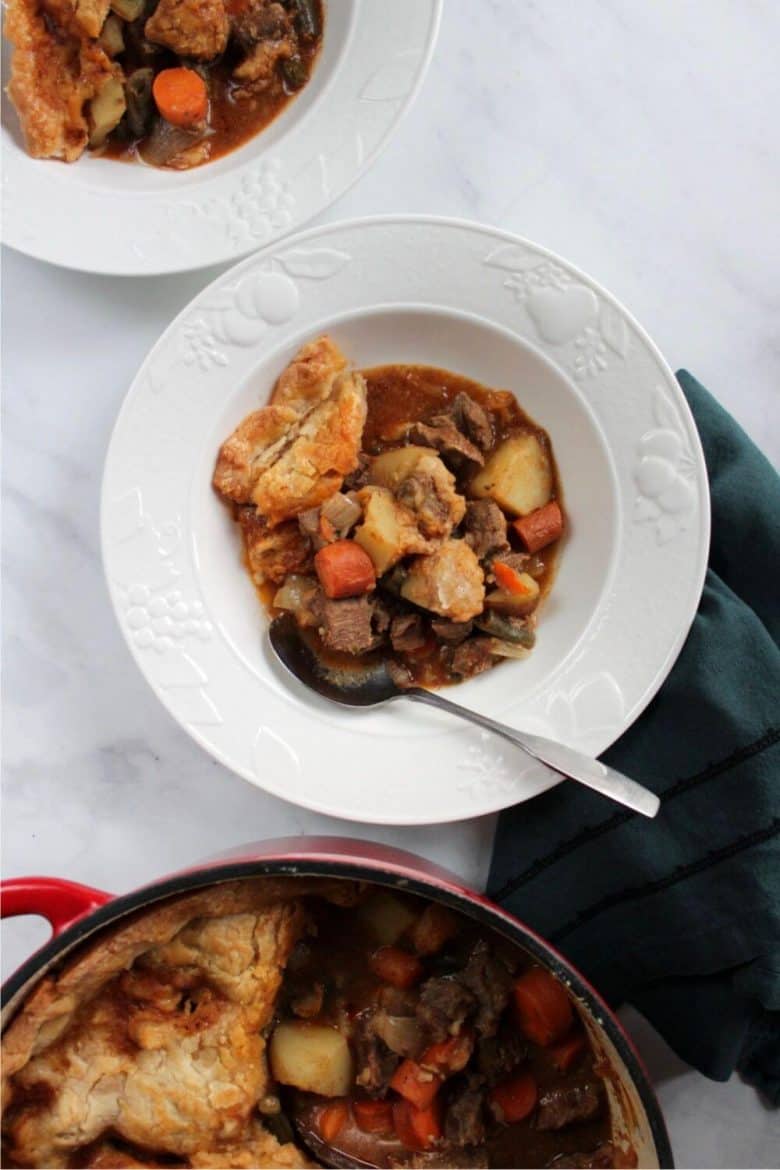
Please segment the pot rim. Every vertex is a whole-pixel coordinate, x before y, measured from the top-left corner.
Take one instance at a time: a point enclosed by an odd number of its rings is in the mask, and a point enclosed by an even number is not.
[[[55,935],[24,962],[3,984],[0,993],[3,1011],[13,1017],[16,998],[62,954],[131,913],[173,896],[222,882],[262,876],[305,876],[344,877],[402,889],[410,893],[431,897],[432,888],[438,900],[505,935],[511,941],[520,945],[552,970],[584,1005],[615,1047],[643,1103],[660,1168],[674,1168],[671,1143],[657,1096],[638,1051],[615,1014],[583,975],[566,958],[532,928],[479,893],[462,884],[455,876],[404,851],[388,850],[388,857],[347,854],[322,838],[313,849],[302,850],[300,845],[252,857],[244,853],[234,860],[213,859],[109,899],[97,909],[87,910],[84,915]],[[384,847],[366,843],[374,851],[383,851]]]

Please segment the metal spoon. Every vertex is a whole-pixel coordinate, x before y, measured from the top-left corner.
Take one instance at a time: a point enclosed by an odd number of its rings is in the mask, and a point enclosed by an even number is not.
[[[508,740],[557,773],[574,780],[647,817],[655,817],[661,803],[656,795],[641,785],[595,759],[559,743],[534,734],[522,732],[454,703],[435,692],[416,687],[402,688],[393,681],[382,663],[362,671],[329,673],[303,638],[292,614],[284,614],[270,624],[269,635],[272,648],[283,665],[301,682],[325,698],[349,707],[372,707],[398,699],[407,699],[436,707],[475,724]]]
[[[294,1126],[298,1141],[305,1146],[307,1150],[321,1164],[334,1170],[373,1170],[373,1164],[345,1153],[328,1144],[314,1132],[312,1128],[296,1120]]]

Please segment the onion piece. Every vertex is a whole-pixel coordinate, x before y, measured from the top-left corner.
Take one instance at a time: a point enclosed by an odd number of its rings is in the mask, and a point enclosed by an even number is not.
[[[396,1016],[379,1011],[372,1021],[373,1030],[391,1051],[403,1057],[414,1059],[419,1056],[425,1046],[425,1041],[421,1028],[414,1016]]]
[[[511,643],[494,637],[488,639],[491,653],[497,657],[520,659],[524,659],[528,657],[531,651],[527,648],[516,643]]]
[[[291,612],[302,626],[317,624],[315,617],[311,610],[311,605],[318,589],[317,583],[313,578],[297,574],[290,574],[273,597],[273,607]]]

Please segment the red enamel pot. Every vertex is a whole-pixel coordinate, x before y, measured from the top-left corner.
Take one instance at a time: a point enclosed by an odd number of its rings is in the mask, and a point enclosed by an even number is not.
[[[268,875],[339,877],[364,881],[421,895],[453,908],[517,944],[566,983],[574,997],[598,1058],[605,1060],[613,1073],[606,1081],[616,1145],[634,1153],[637,1167],[673,1167],[672,1151],[660,1107],[642,1063],[614,1014],[578,971],[548,943],[520,921],[463,884],[452,874],[410,853],[378,844],[347,839],[302,837],[277,839],[242,846],[226,854],[119,897],[57,878],[43,877],[12,879],[0,884],[2,916],[36,914],[49,920],[53,937],[9,978],[2,989],[2,1027],[7,1024],[39,980],[86,939],[92,941],[126,917],[170,897],[218,883]]]

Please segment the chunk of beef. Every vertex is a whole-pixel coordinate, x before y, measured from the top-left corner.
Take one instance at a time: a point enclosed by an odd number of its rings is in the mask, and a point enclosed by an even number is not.
[[[423,537],[427,539],[446,539],[464,517],[466,501],[456,490],[455,477],[436,452],[423,446],[411,444],[394,450],[385,451],[372,459],[370,470],[370,483],[389,489],[413,515]]]
[[[558,1130],[571,1124],[593,1120],[600,1114],[603,1106],[603,1087],[600,1082],[590,1081],[583,1084],[564,1087],[553,1087],[544,1091],[539,1098],[536,1120],[536,1127],[541,1130]]]
[[[229,22],[224,0],[159,0],[157,7],[145,24],[145,36],[150,41],[168,48],[178,55],[199,60],[210,60],[223,53],[227,45],[229,30]]]
[[[476,1047],[475,1061],[477,1069],[487,1085],[492,1086],[507,1078],[517,1066],[525,1061],[528,1051],[527,1045],[517,1027],[510,1023],[504,1022],[494,1035],[480,1038]]]
[[[396,617],[392,620],[390,627],[390,640],[394,650],[399,652],[419,649],[426,642],[426,634],[422,618],[419,614],[404,614]]]
[[[399,502],[414,513],[423,535],[430,537],[438,536],[447,532],[450,521],[450,510],[446,500],[442,499],[437,492],[435,483],[431,475],[425,472],[420,471],[410,474],[399,486],[395,496]]]
[[[320,630],[320,635],[326,647],[348,654],[358,655],[376,647],[376,636],[372,627],[372,603],[366,594],[359,597],[334,600],[325,598],[322,603],[322,616]]]
[[[493,1036],[497,1031],[499,1020],[507,1005],[512,987],[512,974],[501,958],[494,955],[484,939],[480,939],[475,945],[465,967],[458,977],[460,981],[475,997],[479,1006],[474,1022],[476,1029],[481,1036]]]
[[[408,440],[418,445],[431,447],[439,451],[444,461],[457,469],[465,468],[469,466],[481,466],[485,463],[482,453],[458,428],[448,415],[437,415],[427,424],[419,422],[412,423],[405,428],[405,434]]]
[[[492,644],[490,638],[471,637],[447,653],[446,664],[449,671],[456,678],[463,680],[476,676],[490,669],[494,661],[492,650]]]
[[[322,1010],[324,1000],[325,990],[323,983],[315,982],[293,996],[290,1002],[290,1006],[293,1013],[303,1019],[312,1019],[318,1016]]]
[[[280,40],[291,35],[293,31],[293,25],[291,17],[282,4],[272,0],[228,0],[228,8],[232,33],[243,48],[250,49],[259,41],[267,39],[272,40]]]
[[[400,1155],[391,1155],[388,1165],[399,1170],[482,1170],[490,1165],[486,1147],[461,1147],[443,1146],[434,1151],[422,1152],[411,1152]]]
[[[608,1170],[614,1166],[615,1151],[612,1143],[605,1143],[588,1153],[576,1153],[559,1155],[546,1165],[557,1170]]]
[[[463,524],[465,533],[464,538],[480,560],[509,548],[506,519],[500,507],[491,499],[468,501]]]
[[[244,83],[244,94],[265,90],[281,83],[277,67],[280,63],[293,57],[296,51],[294,40],[290,36],[275,40],[262,40],[256,43],[245,58],[233,71],[233,77],[238,81]]]
[[[446,1108],[444,1128],[444,1135],[447,1142],[460,1147],[479,1145],[485,1140],[484,1111],[484,1087],[479,1077],[459,1078],[460,1083],[454,1084]]]
[[[389,631],[392,619],[392,614],[380,597],[375,597],[372,602],[373,609],[372,616],[372,627],[377,635],[383,635]]]
[[[371,461],[370,457],[363,452],[359,452],[357,468],[344,478],[343,489],[345,493],[357,491],[368,484],[369,480]]]
[[[478,1005],[472,992],[453,976],[431,977],[422,985],[416,1011],[417,1020],[434,1042],[439,1042],[452,1035],[458,1035],[465,1021],[477,1010]]]
[[[493,432],[488,414],[477,402],[464,392],[460,392],[452,402],[450,410],[456,426],[480,449],[486,450],[493,445]]]
[[[452,646],[460,644],[472,632],[473,624],[471,620],[463,622],[456,622],[446,619],[437,619],[431,622],[431,628],[436,637],[442,641]]]
[[[365,1011],[357,1015],[353,1037],[357,1066],[356,1081],[370,1096],[384,1096],[388,1089],[390,1081],[401,1058],[390,1050],[373,1029],[374,1013],[370,1011]]]

